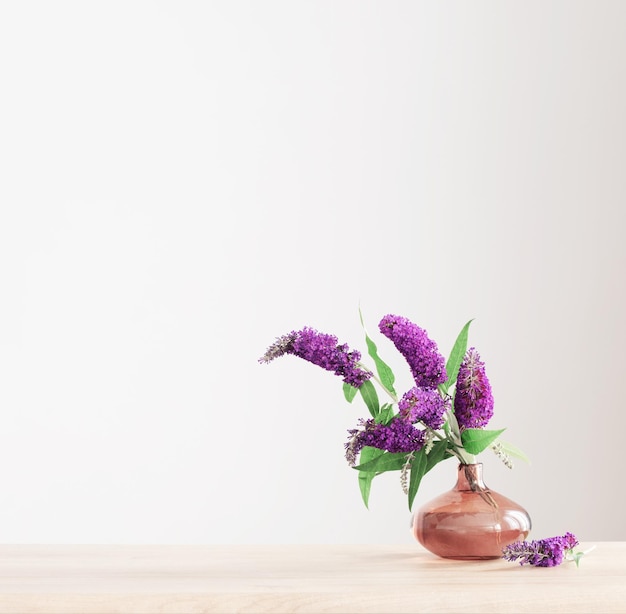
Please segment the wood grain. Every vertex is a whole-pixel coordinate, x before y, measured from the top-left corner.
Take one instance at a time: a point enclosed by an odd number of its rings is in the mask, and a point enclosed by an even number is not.
[[[0,545],[0,611],[4,614],[128,614],[263,613],[403,613],[407,612],[458,613],[626,613],[626,542],[597,543],[595,550],[584,558],[579,568],[570,562],[555,568],[529,568],[499,560],[480,562],[461,562],[438,559],[416,545],[332,545],[210,546]]]

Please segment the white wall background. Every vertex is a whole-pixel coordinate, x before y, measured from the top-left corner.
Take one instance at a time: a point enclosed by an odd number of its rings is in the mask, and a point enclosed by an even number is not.
[[[263,367],[256,360],[276,336],[308,324],[364,350],[358,305],[384,356],[408,388],[408,370],[389,342],[376,335],[377,321],[387,313],[403,314],[427,329],[446,355],[464,321],[475,317],[470,338],[486,362],[497,405],[492,427],[508,427],[507,439],[524,449],[534,461],[508,472],[491,453],[482,456],[487,484],[528,507],[537,538],[572,531],[585,541],[626,539],[620,493],[624,426],[626,123],[626,3],[602,1],[451,2],[288,1],[204,2],[2,2],[0,8],[0,542],[142,543],[347,542],[410,542],[406,502],[394,473],[374,481],[369,512],[361,503],[355,472],[343,460],[343,442],[366,407],[344,403],[339,378],[290,356]],[[456,471],[449,461],[425,478],[417,505],[451,487]]]

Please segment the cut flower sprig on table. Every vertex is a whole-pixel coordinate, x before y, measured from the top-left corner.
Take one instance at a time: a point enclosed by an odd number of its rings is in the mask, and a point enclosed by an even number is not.
[[[391,342],[407,363],[415,384],[400,395],[395,388],[395,376],[390,366],[380,357],[377,345],[365,331],[367,351],[374,365],[373,370],[363,363],[360,352],[338,342],[337,337],[306,327],[278,337],[258,361],[267,364],[282,355],[294,355],[332,372],[343,379],[344,397],[351,403],[359,393],[370,414],[369,418],[360,420],[356,428],[350,430],[344,453],[348,463],[357,470],[360,489],[364,504],[368,505],[372,481],[377,476],[388,471],[399,471],[401,483],[411,509],[422,478],[440,462],[454,457],[462,465],[475,464],[477,455],[489,447],[511,469],[511,455],[527,460],[522,451],[498,439],[505,429],[492,430],[485,428],[493,416],[494,402],[490,383],[478,351],[473,347],[467,348],[471,319],[463,326],[446,361],[426,331],[405,317],[388,314],[380,320],[378,328],[380,333]]]
[[[503,558],[508,561],[517,562],[522,566],[527,565],[538,567],[555,567],[566,561],[573,561],[578,567],[582,557],[596,548],[593,546],[585,551],[575,551],[574,548],[580,544],[574,533],[568,532],[563,535],[536,540],[515,542],[503,548]]]

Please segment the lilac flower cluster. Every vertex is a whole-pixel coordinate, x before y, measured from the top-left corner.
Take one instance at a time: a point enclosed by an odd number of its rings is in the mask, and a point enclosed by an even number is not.
[[[538,540],[528,541],[522,541],[511,544],[503,549],[503,558],[508,561],[516,561],[523,565],[527,564],[540,567],[555,567],[563,562],[566,551],[573,549],[579,543],[576,537],[571,533],[567,532],[565,535]]]
[[[363,447],[370,446],[393,453],[407,453],[421,449],[424,444],[424,432],[416,428],[410,423],[405,420],[396,417],[388,424],[376,423],[372,418],[366,421],[360,420],[360,424],[365,428],[361,430],[355,429],[349,431],[350,439],[346,444],[346,458],[350,465],[354,466],[358,455]]]
[[[493,415],[494,401],[489,380],[486,375],[484,364],[475,348],[469,348],[460,366],[456,384],[456,393],[454,403],[454,413],[461,429],[470,428],[479,428],[485,426]]]
[[[415,423],[421,421],[426,426],[436,430],[442,427],[445,421],[444,415],[449,408],[449,400],[443,398],[436,389],[430,389],[415,387],[404,394],[398,405],[399,411],[399,415],[411,423]]]
[[[379,324],[379,329],[382,334],[392,341],[398,350],[404,357],[409,365],[417,386],[428,388],[436,388],[438,384],[445,382],[447,378],[444,358],[438,351],[436,343],[429,338],[426,331],[404,317],[389,314],[383,317]]]
[[[258,361],[262,363],[268,363],[276,358],[285,354],[291,354],[308,361],[343,378],[344,382],[358,388],[366,381],[371,378],[372,373],[358,366],[361,355],[357,350],[351,351],[347,344],[338,344],[337,338],[333,335],[322,333],[310,327],[305,327],[299,331],[293,331],[289,334],[278,337]]]

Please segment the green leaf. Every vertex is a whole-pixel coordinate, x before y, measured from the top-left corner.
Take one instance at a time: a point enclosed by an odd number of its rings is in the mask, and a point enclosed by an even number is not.
[[[460,366],[467,349],[470,323],[474,320],[470,319],[465,325],[459,334],[450,353],[446,366],[446,371],[448,379],[444,383],[439,386],[440,391],[447,393],[450,388],[455,384]]]
[[[389,471],[400,470],[406,462],[407,453],[393,453],[385,452],[380,455],[364,463],[362,458],[360,458],[361,464],[353,468],[357,470],[368,472],[373,472],[377,474]]]
[[[372,481],[376,474],[375,472],[359,471],[358,481],[361,495],[365,505],[369,510],[368,504]],[[383,454],[383,451],[373,447],[365,446],[360,453],[360,462],[364,464]]]
[[[358,479],[359,487],[364,504],[369,510],[369,506],[368,504],[372,481],[376,474],[368,473],[360,473]]]
[[[418,490],[421,480],[426,473],[427,461],[427,456],[425,452],[425,448],[421,448],[415,455],[411,465],[408,498],[409,510],[412,509],[413,502]]]
[[[499,440],[499,442],[504,452],[511,456],[518,458],[529,464],[531,462],[528,456],[521,450],[512,444]]]
[[[374,422],[379,423],[386,425],[392,420],[394,416],[393,405],[391,404],[385,404],[380,408],[380,413],[376,417]]]
[[[377,346],[366,333],[366,343],[368,348],[368,352],[374,361],[378,375],[383,385],[388,391],[394,395],[396,394],[394,387],[395,377],[391,369],[379,356],[377,352]]]
[[[350,404],[358,393],[359,389],[347,383],[343,383],[343,389],[344,395],[347,400]]]
[[[427,463],[425,473],[427,473],[435,466],[446,458],[446,453],[448,446],[448,440],[440,440],[434,443],[430,451],[427,455]]]
[[[367,380],[360,386],[359,391],[370,412],[373,417],[377,416],[380,410],[379,407],[379,401],[377,393],[375,388],[371,381]]]
[[[378,375],[384,387],[395,396],[396,393],[394,387],[395,377],[391,369],[379,356],[377,350],[377,346],[367,333],[360,307],[359,312],[360,320],[364,330],[369,355],[374,361]]]
[[[471,454],[478,454],[484,450],[503,433],[505,429],[495,430],[488,430],[468,428],[461,433],[461,437],[464,449]]]

